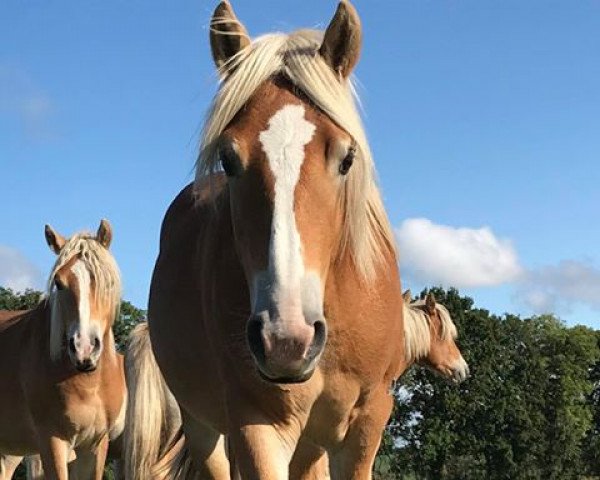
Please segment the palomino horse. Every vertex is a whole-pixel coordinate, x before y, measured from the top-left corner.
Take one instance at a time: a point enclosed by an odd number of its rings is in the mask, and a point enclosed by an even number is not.
[[[215,10],[210,36],[213,57],[223,79],[204,128],[196,182],[183,190],[170,207],[163,222],[159,255],[152,280],[148,316],[152,348],[161,371],[181,409],[186,451],[171,457],[179,463],[189,454],[201,478],[230,479],[230,468],[223,442],[226,433],[243,479],[288,479],[290,465],[299,464],[295,477],[310,478],[311,471],[299,471],[321,447],[329,453],[333,479],[370,479],[372,466],[393,401],[389,388],[405,367],[402,299],[393,234],[375,181],[374,165],[348,78],[357,62],[362,42],[359,16],[349,2],[341,2],[325,33],[309,30],[263,36],[252,40],[225,0]],[[144,406],[158,411],[157,396],[149,395]]]
[[[412,301],[411,294],[408,289],[403,295],[404,304],[405,353],[408,364],[416,363],[426,367],[438,374],[457,383],[464,381],[469,376],[469,368],[460,351],[455,341],[458,334],[457,329],[446,307],[436,302],[434,295],[430,291],[425,299]]]
[[[153,379],[153,375],[160,375],[150,351],[145,342],[148,342],[147,324],[140,324],[132,333],[127,355],[127,376],[130,392],[128,408],[134,409],[128,417],[140,419],[146,427],[142,429],[132,428],[131,422],[126,426],[125,437],[131,435],[136,436],[129,441],[136,447],[131,449],[134,454],[144,453],[143,457],[126,456],[128,463],[128,472],[137,472],[140,478],[161,478],[161,472],[169,461],[166,455],[181,438],[177,433],[182,424],[178,406],[161,376]],[[409,290],[403,294],[404,304],[404,319],[406,367],[410,367],[415,362],[456,383],[462,382],[468,377],[469,369],[455,341],[458,334],[457,329],[447,309],[436,301],[433,294],[429,293],[424,300],[413,301]],[[155,417],[143,418],[149,412],[143,407],[144,396],[142,392],[152,384],[160,384],[160,401],[166,414],[163,418]],[[313,457],[305,459],[313,464],[312,470],[315,480],[328,478],[328,463],[326,453],[322,450],[322,455],[318,460]],[[307,469],[301,458],[296,456],[295,461],[302,465],[302,469]],[[154,438],[161,438],[160,445],[150,439]],[[149,442],[149,448],[145,448],[143,442]],[[130,473],[129,478],[134,478],[135,474]],[[147,382],[144,386],[139,382]]]
[[[116,262],[108,250],[112,236],[110,225],[103,219],[96,235],[78,234],[67,240],[46,225],[47,244],[58,256],[48,282],[48,296],[34,310],[3,315],[0,321],[0,418],[0,450],[2,454],[18,456],[40,453],[47,479],[64,480],[70,478],[101,480],[109,438],[122,432],[126,401],[126,394],[123,364],[117,355],[111,328],[119,312],[121,291],[121,282]],[[74,456],[75,460],[68,466],[68,460]]]

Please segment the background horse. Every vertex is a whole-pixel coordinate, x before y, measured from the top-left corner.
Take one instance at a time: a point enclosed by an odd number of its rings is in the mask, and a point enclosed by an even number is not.
[[[160,249],[151,285],[148,317],[152,349],[167,384],[181,408],[186,451],[171,457],[178,462],[189,454],[202,478],[229,479],[231,474],[222,436],[227,434],[243,479],[286,479],[295,454],[306,457],[322,448],[329,453],[333,479],[368,479],[393,400],[389,389],[405,366],[401,289],[393,234],[375,180],[374,166],[348,78],[357,62],[361,46],[361,23],[352,5],[342,1],[325,33],[310,30],[264,36],[252,41],[226,1],[215,10],[210,37],[213,56],[223,80],[205,125],[195,184],[184,189],[169,208],[162,226]],[[132,417],[134,428],[145,428]],[[157,405],[148,397],[147,408]]]
[[[438,303],[431,292],[422,300],[412,301],[411,293],[408,289],[404,294],[404,315],[405,349],[406,358],[409,365],[415,362],[426,367],[438,374],[457,383],[464,381],[469,376],[469,368],[460,351],[455,341],[458,335],[456,327],[446,307]]]
[[[47,297],[32,311],[5,313],[0,321],[0,423],[0,453],[18,456],[40,453],[47,479],[65,480],[70,477],[101,480],[109,437],[117,436],[123,428],[126,392],[123,365],[117,355],[111,327],[119,312],[121,292],[121,282],[116,262],[108,250],[112,237],[110,225],[103,219],[96,235],[78,234],[67,240],[47,225],[45,234],[48,245],[58,256],[49,278]],[[67,467],[74,450],[76,459]]]

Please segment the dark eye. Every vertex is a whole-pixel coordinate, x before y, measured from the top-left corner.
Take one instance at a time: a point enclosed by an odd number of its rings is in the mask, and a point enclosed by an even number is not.
[[[65,289],[65,285],[58,279],[55,279],[54,282],[55,286],[57,290],[63,290]]]
[[[241,166],[240,162],[239,157],[232,142],[225,142],[221,147],[219,151],[219,158],[223,169],[225,173],[228,177],[233,177],[239,175],[241,172]]]
[[[339,173],[342,175],[346,175],[350,169],[354,161],[356,150],[354,146],[352,146],[340,164],[339,169]]]

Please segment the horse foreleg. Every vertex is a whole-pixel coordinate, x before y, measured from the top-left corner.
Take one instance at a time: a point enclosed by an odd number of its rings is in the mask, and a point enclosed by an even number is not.
[[[286,431],[281,431],[267,422],[256,421],[251,424],[246,424],[230,430],[234,456],[241,476],[245,480],[289,480],[289,465],[298,439]]]
[[[329,479],[329,469],[327,452],[323,449],[313,444],[306,440],[301,439],[297,447],[289,467],[289,472],[290,480],[325,480]]]
[[[71,449],[68,442],[60,438],[54,436],[40,437],[40,452],[46,480],[69,480],[67,463]]]
[[[76,450],[76,459],[70,464],[69,473],[71,479],[84,480],[102,480],[108,449],[108,437],[106,434],[97,444],[92,450],[80,448]]]
[[[371,398],[362,406],[351,424],[341,448],[330,455],[330,472],[332,480],[371,480],[374,461],[381,441],[381,437],[393,405],[393,399],[386,388],[382,388],[372,394]]]
[[[19,456],[5,455],[0,454],[0,480],[10,480],[21,461],[23,457]]]
[[[231,478],[229,461],[227,457],[225,438],[221,433],[214,430],[195,420],[182,409],[183,429],[185,433],[186,446],[195,470],[201,479],[220,480],[228,480]],[[192,478],[191,474],[186,474],[183,478]]]

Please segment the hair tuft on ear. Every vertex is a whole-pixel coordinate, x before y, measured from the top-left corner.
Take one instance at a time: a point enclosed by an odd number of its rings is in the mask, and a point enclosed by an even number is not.
[[[426,297],[425,304],[427,309],[430,314],[434,314],[436,307],[436,300],[434,294],[431,292],[429,292]]]
[[[323,42],[319,50],[320,54],[333,70],[344,79],[350,76],[351,73],[358,61],[362,44],[362,32],[360,19],[357,12],[350,2],[344,0],[339,3],[335,14],[325,32]]]
[[[52,228],[50,225],[46,224],[44,234],[45,232],[45,238],[48,245],[53,252],[58,255],[66,243],[66,239]]]
[[[107,249],[109,248],[112,241],[112,228],[110,224],[107,219],[102,219],[98,228],[96,236],[96,240],[103,246]]]
[[[237,18],[229,2],[225,0],[222,0],[214,11],[210,26],[210,42],[213,59],[217,67],[223,76],[228,74],[227,67],[228,63],[239,53],[250,45],[251,41],[247,31],[244,26]]]

